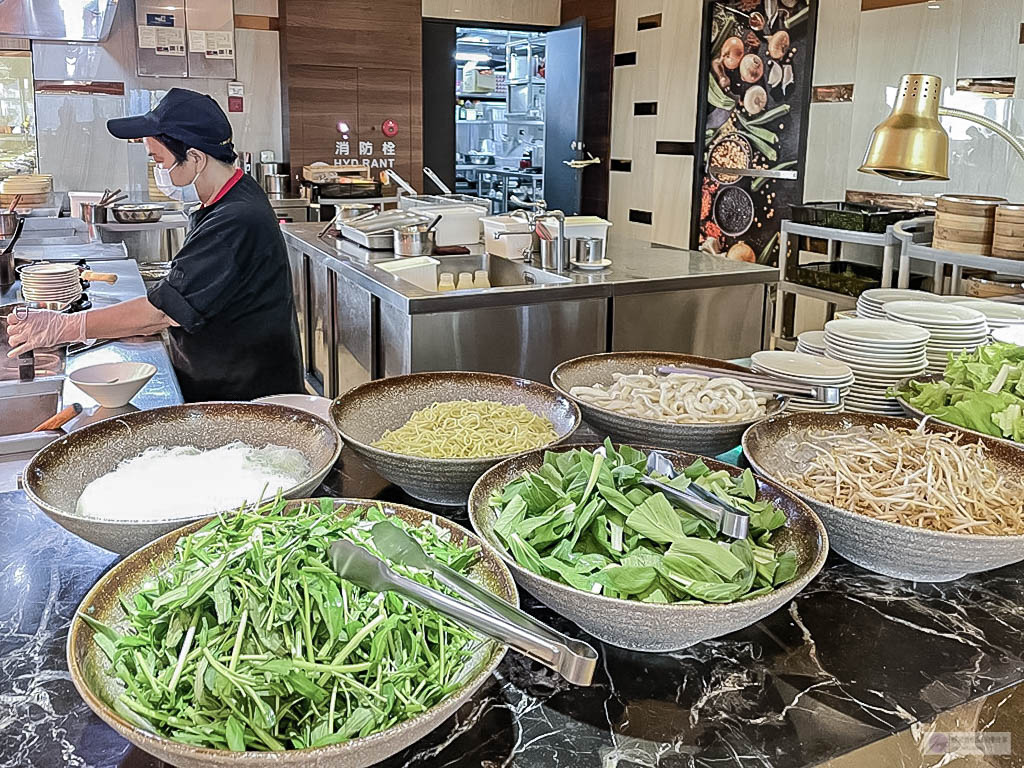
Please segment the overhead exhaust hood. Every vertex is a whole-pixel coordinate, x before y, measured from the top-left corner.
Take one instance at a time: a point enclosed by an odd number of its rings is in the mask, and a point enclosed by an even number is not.
[[[80,42],[97,42],[105,40],[109,34],[119,0],[0,0],[0,36],[20,37],[41,40]]]

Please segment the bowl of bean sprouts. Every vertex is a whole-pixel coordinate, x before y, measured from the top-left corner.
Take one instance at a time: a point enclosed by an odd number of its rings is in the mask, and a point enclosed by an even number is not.
[[[657,375],[654,370],[659,366],[698,366],[750,373],[748,368],[716,359],[675,353],[645,352],[615,352],[580,357],[562,363],[552,371],[551,382],[558,391],[575,402],[582,412],[584,420],[603,437],[608,436],[614,441],[683,451],[714,457],[738,446],[743,432],[752,424],[782,410],[783,402],[754,391],[744,383],[729,377],[715,378],[686,374]]]
[[[942,582],[1024,561],[1024,449],[929,418],[923,421],[854,413],[832,414],[801,413],[767,419],[751,427],[743,436],[743,451],[755,472],[788,488],[815,510],[826,525],[834,550],[855,564],[886,576],[924,582]]]

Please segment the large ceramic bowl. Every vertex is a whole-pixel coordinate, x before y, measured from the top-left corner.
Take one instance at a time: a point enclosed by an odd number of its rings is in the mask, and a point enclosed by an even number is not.
[[[27,496],[58,524],[93,544],[121,554],[127,554],[177,528],[206,515],[184,513],[169,519],[95,519],[76,514],[76,504],[87,483],[115,469],[119,464],[154,446],[189,446],[210,450],[238,440],[257,447],[273,444],[297,449],[304,455],[311,469],[309,476],[282,493],[287,499],[307,496],[314,492],[337,460],[342,446],[335,429],[322,419],[300,410],[278,405],[231,402],[212,402],[152,409],[116,416],[79,429],[41,449],[31,460],[24,471],[23,484]],[[146,498],[139,497],[139,506],[145,506]]]
[[[122,718],[109,703],[119,694],[121,683],[111,672],[111,663],[93,640],[94,631],[79,617],[82,612],[116,628],[125,621],[120,599],[131,600],[141,587],[171,561],[176,541],[202,527],[207,521],[199,521],[162,537],[118,563],[100,578],[83,600],[70,625],[67,646],[67,661],[73,683],[90,708],[125,739],[166,763],[183,768],[243,766],[260,768],[269,767],[364,768],[387,758],[414,743],[449,718],[483,685],[504,656],[505,646],[487,641],[466,667],[463,684],[434,707],[383,732],[332,746],[280,752],[232,752],[183,744],[142,729]],[[466,575],[512,605],[518,605],[518,595],[510,573],[489,548],[481,546],[481,555]],[[479,547],[479,541],[466,529],[442,517],[401,505],[385,504],[385,511],[417,526],[427,519],[451,532],[453,542],[467,540]],[[336,507],[367,507],[377,503],[364,500],[336,499]],[[293,502],[293,509],[303,502]]]
[[[918,421],[926,417],[942,424],[947,424],[976,437],[982,437],[1012,446],[1021,447],[1021,443],[1009,439],[993,436],[958,425],[954,425],[935,416],[930,415],[920,410],[901,397],[896,397],[906,416]],[[940,382],[944,377],[941,373],[933,375],[920,375],[906,378],[899,382],[896,388],[900,392],[913,381],[924,383]]]
[[[510,455],[462,459],[438,459],[406,455],[374,448],[373,444],[386,432],[403,426],[415,412],[438,402],[459,400],[494,401],[509,405],[522,405],[551,422],[558,437],[545,448],[565,440],[578,428],[581,418],[579,410],[572,402],[549,387],[529,380],[493,374],[469,372],[440,372],[411,374],[373,381],[355,388],[336,399],[331,409],[332,418],[344,441],[371,469],[418,499],[442,505],[463,506],[474,483],[486,470]]]
[[[923,582],[941,582],[953,580],[968,574],[990,570],[1024,560],[1024,536],[1000,536],[941,532],[916,528],[876,519],[822,502],[808,495],[792,491],[814,509],[825,523],[833,548],[845,558],[866,569],[892,577]],[[807,452],[799,448],[807,429],[846,430],[854,427],[878,424],[890,427],[917,428],[917,422],[907,419],[854,413],[832,414],[802,413],[768,419],[751,427],[743,437],[743,453],[757,473],[781,485],[786,485],[785,478],[800,474],[806,464]],[[1004,476],[1017,482],[1024,482],[1024,448],[931,420],[924,426],[928,431],[963,435],[968,442],[984,442],[989,456]]]
[[[648,352],[614,352],[580,357],[561,363],[552,371],[551,382],[556,389],[578,405],[585,421],[601,435],[626,444],[639,444],[690,452],[708,456],[717,456],[738,446],[743,433],[754,421],[746,421],[723,424],[699,423],[684,424],[644,419],[620,414],[597,406],[570,394],[572,387],[613,383],[613,374],[653,373],[656,366],[662,365],[711,367],[749,373],[750,369],[718,359],[672,353]],[[782,401],[768,400],[767,416],[782,411]]]
[[[492,529],[499,513],[488,502],[490,495],[526,473],[538,470],[544,461],[544,451],[536,451],[504,462],[485,473],[473,488],[469,502],[469,513],[474,530],[499,553],[521,586],[556,612],[570,619],[595,637],[610,644],[637,651],[660,652],[676,650],[747,627],[759,621],[790,601],[811,581],[824,565],[828,551],[828,536],[820,520],[804,503],[774,483],[758,478],[758,498],[771,500],[785,512],[789,523],[776,534],[773,543],[780,549],[795,549],[799,562],[795,579],[769,594],[730,604],[652,604],[589,593],[537,574],[518,564]],[[680,471],[700,457],[680,452],[662,451]],[[705,458],[704,462],[713,470],[725,469],[734,476],[742,472],[737,467]],[[595,451],[597,444],[572,447]]]

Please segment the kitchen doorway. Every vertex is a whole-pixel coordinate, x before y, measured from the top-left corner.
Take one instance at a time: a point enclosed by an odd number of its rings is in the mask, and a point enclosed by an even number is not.
[[[580,172],[564,165],[563,161],[576,159],[576,144],[582,137],[582,87],[584,26],[581,19],[559,28],[516,28],[429,20],[424,22],[424,161],[454,192],[488,198],[494,213],[505,213],[541,199],[571,214],[579,209]],[[551,77],[547,66],[552,54],[560,64],[557,77]],[[425,193],[441,191],[426,177],[423,181]],[[560,104],[553,115],[549,104]],[[549,50],[553,39],[559,50]]]

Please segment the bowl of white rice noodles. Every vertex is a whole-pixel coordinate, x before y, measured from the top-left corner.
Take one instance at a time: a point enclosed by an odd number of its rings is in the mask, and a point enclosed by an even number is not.
[[[215,402],[166,407],[112,417],[76,431],[46,446],[31,459],[24,472],[23,486],[27,496],[54,521],[89,542],[118,553],[128,553],[192,521],[230,512],[280,494],[288,499],[311,496],[338,459],[343,444],[336,430],[326,420],[299,409],[280,405],[236,402]]]
[[[613,441],[689,452],[711,457],[724,453],[738,446],[743,433],[750,425],[782,410],[783,402],[755,392],[738,380],[729,378],[710,378],[686,374],[657,375],[657,366],[693,367],[698,366],[749,373],[750,369],[717,359],[674,353],[646,352],[613,352],[580,357],[561,363],[552,371],[551,380],[554,387],[577,404],[585,421],[603,437],[610,437]]]

